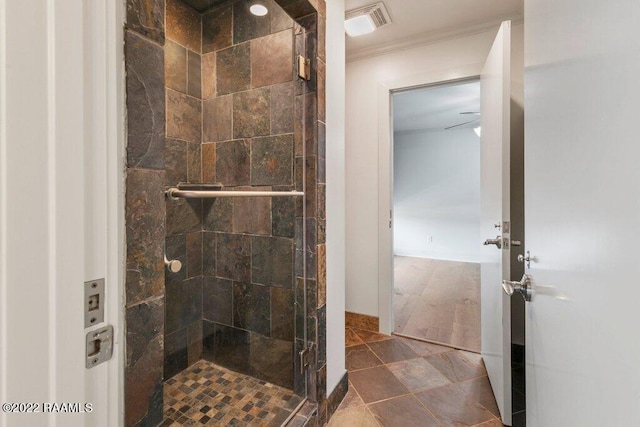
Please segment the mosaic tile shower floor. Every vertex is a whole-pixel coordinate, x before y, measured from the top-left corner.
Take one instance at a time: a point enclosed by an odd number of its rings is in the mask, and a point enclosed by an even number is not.
[[[249,376],[237,373],[204,360],[200,361],[166,381],[164,385],[164,426],[197,426],[201,425],[222,426],[280,426],[303,399],[289,390]]]

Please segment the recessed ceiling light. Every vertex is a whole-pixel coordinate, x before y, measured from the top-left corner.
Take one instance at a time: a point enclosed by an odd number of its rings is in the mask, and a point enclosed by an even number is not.
[[[475,133],[476,133],[478,137],[481,137],[481,127],[476,127],[473,129]]]
[[[268,9],[263,4],[259,3],[255,3],[250,6],[250,11],[253,15],[258,16],[264,16],[268,14]]]
[[[360,15],[350,19],[345,20],[345,29],[347,34],[351,37],[355,37],[370,33],[376,30],[376,27],[373,21],[369,15]]]

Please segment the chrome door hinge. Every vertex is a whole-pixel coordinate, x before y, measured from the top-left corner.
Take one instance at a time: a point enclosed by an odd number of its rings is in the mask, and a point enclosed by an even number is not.
[[[310,348],[306,348],[299,352],[300,362],[300,372],[302,375],[305,371],[310,365]]]
[[[311,364],[313,352],[315,351],[315,346],[313,342],[308,343],[308,347],[304,349],[299,352],[300,362],[300,373],[303,375],[307,368],[309,368]]]
[[[303,56],[299,54],[297,58],[298,72],[298,76],[302,79],[308,81],[311,79],[311,61]]]

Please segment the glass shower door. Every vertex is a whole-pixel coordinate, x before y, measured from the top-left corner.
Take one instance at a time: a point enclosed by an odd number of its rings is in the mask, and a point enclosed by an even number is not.
[[[245,14],[250,2],[242,0],[203,16],[203,24],[220,25],[231,16],[230,26],[241,25],[241,19],[256,25],[249,33],[234,38],[231,46],[215,51],[213,76],[203,67],[203,87],[216,86],[215,96],[203,100],[203,142],[201,146],[202,183],[177,183],[166,191],[171,203],[185,203],[195,210],[201,209],[203,277],[202,284],[201,359],[165,381],[165,416],[179,423],[199,417],[220,425],[232,425],[236,423],[280,425],[305,401],[311,377],[306,366],[315,355],[306,349],[315,336],[315,322],[309,321],[307,309],[316,306],[315,292],[308,292],[310,273],[316,271],[315,258],[315,225],[306,216],[311,200],[306,195],[309,184],[307,149],[307,82],[298,78],[296,58],[306,50],[305,31],[273,3],[274,9],[268,13],[279,16],[278,29],[260,31],[262,19]],[[249,60],[250,80],[242,84],[242,60]],[[173,300],[187,299],[187,295],[172,295]],[[203,65],[211,60],[203,53]],[[167,406],[175,412],[167,413]]]

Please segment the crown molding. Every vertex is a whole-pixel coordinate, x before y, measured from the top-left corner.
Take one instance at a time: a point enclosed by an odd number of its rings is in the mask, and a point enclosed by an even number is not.
[[[493,29],[497,30],[500,24],[504,21],[509,20],[515,25],[523,23],[524,19],[521,13],[507,15],[494,20],[467,25],[461,28],[456,26],[442,30],[426,32],[417,35],[370,47],[348,51],[346,55],[346,61],[347,63],[410,49],[413,48],[433,44],[444,41],[467,37],[486,32]]]

